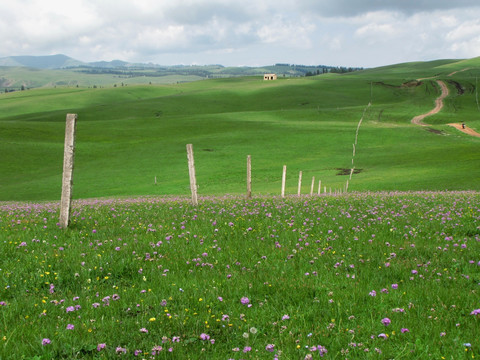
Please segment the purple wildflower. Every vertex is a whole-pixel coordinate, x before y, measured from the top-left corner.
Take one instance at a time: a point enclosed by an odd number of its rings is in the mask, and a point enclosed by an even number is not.
[[[152,349],[152,355],[156,355],[159,352],[163,351],[163,347],[161,346],[156,345],[156,347],[155,345]]]
[[[69,330],[73,330],[74,329],[74,325],[72,324],[67,324],[66,329]]]
[[[265,348],[267,351],[271,352],[275,351],[274,350],[275,345],[273,344],[268,344]]]
[[[105,349],[106,345],[105,343],[101,343],[97,345],[97,351],[101,351],[101,350]]]
[[[248,297],[242,297],[241,300],[240,300],[243,305],[246,305],[250,303],[250,301]]]
[[[391,321],[389,318],[383,318],[381,321],[384,326],[386,326],[390,325]]]
[[[200,334],[200,339],[205,341],[210,339],[210,336],[208,335],[209,334],[204,333]]]
[[[317,351],[319,352],[320,357],[324,357],[322,356],[324,355],[328,352],[326,348],[323,346],[322,345],[318,345],[317,347]]]
[[[402,328],[401,330],[401,334],[402,333],[410,332],[408,328]]]
[[[474,310],[469,314],[472,315],[480,315],[480,309],[476,309]]]
[[[49,338],[46,338],[42,339],[42,346],[44,346],[50,344],[51,344],[51,340]]]

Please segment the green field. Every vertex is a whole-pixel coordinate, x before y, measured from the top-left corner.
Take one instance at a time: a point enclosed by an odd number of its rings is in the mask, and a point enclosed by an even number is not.
[[[303,172],[303,193],[309,193],[312,176],[333,191],[344,189],[349,179],[349,191],[386,190],[480,190],[480,139],[465,135],[446,124],[465,121],[469,127],[480,131],[480,112],[477,93],[480,58],[462,61],[454,60],[402,64],[344,74],[329,74],[299,78],[285,78],[265,83],[261,77],[225,78],[170,85],[134,85],[100,88],[66,86],[14,92],[0,95],[0,200],[56,200],[60,198],[65,120],[66,113],[78,113],[77,138],[74,181],[74,198],[151,195],[189,195],[189,184],[185,144],[193,144],[200,195],[240,194],[245,192],[246,155],[252,156],[254,194],[280,194],[282,166],[287,164],[287,193],[296,193],[299,170]],[[436,78],[446,81],[451,91],[442,112],[425,120],[432,127],[422,127],[411,124],[412,117],[430,111],[439,95]],[[362,117],[354,157],[353,148],[357,127]],[[422,81],[416,86],[411,80],[433,77]],[[350,170],[353,166],[357,170],[350,181]],[[465,70],[450,76],[453,71]]]

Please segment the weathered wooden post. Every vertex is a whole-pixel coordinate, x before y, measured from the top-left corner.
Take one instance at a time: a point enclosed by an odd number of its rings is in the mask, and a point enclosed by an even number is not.
[[[70,223],[70,218],[72,197],[73,179],[74,161],[76,126],[77,114],[67,114],[66,119],[64,154],[63,168],[62,189],[60,208],[60,228],[67,229]]]
[[[247,158],[247,199],[251,199],[252,194],[252,190],[251,185],[252,185],[251,174],[251,155],[248,155]]]
[[[195,172],[194,157],[192,144],[187,144],[186,146],[189,171],[190,181],[191,194],[192,198],[192,203],[194,206],[198,205],[197,190],[196,177]]]
[[[282,181],[281,196],[283,198],[285,197],[285,193],[286,177],[287,166],[285,164],[283,167]]]
[[[315,178],[313,175],[312,180],[310,194],[310,196],[313,196],[315,182]]]
[[[302,171],[299,172],[298,188],[297,195],[299,196],[301,195],[301,191],[302,175]]]
[[[322,194],[321,193],[321,180],[319,180],[318,191],[318,195]]]

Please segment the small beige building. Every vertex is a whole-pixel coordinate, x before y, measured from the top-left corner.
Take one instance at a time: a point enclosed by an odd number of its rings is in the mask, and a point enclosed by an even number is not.
[[[275,80],[277,79],[277,75],[275,74],[264,74],[264,80]]]

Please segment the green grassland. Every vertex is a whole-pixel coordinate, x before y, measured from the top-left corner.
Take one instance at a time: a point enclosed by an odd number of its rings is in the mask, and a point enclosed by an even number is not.
[[[55,200],[60,198],[65,120],[66,113],[78,113],[74,184],[74,198],[151,195],[187,195],[189,191],[188,172],[185,144],[193,143],[199,195],[239,194],[245,191],[246,155],[252,156],[254,194],[280,194],[282,166],[287,164],[287,192],[296,193],[298,172],[303,171],[303,193],[308,193],[313,176],[329,189],[343,189],[349,179],[349,191],[408,190],[480,190],[480,139],[465,135],[446,124],[465,121],[468,126],[480,132],[480,110],[478,106],[477,78],[480,73],[480,58],[467,60],[442,60],[431,62],[402,64],[344,74],[328,74],[298,78],[282,78],[268,83],[260,77],[243,77],[215,79],[168,85],[146,84],[99,88],[68,86],[20,91],[0,95],[0,200]],[[431,127],[422,127],[411,124],[412,117],[430,111],[440,92],[436,79],[444,80],[451,91],[442,112],[425,120]],[[353,148],[357,127],[363,115],[354,155]],[[358,172],[352,176],[339,174],[354,167]]]

